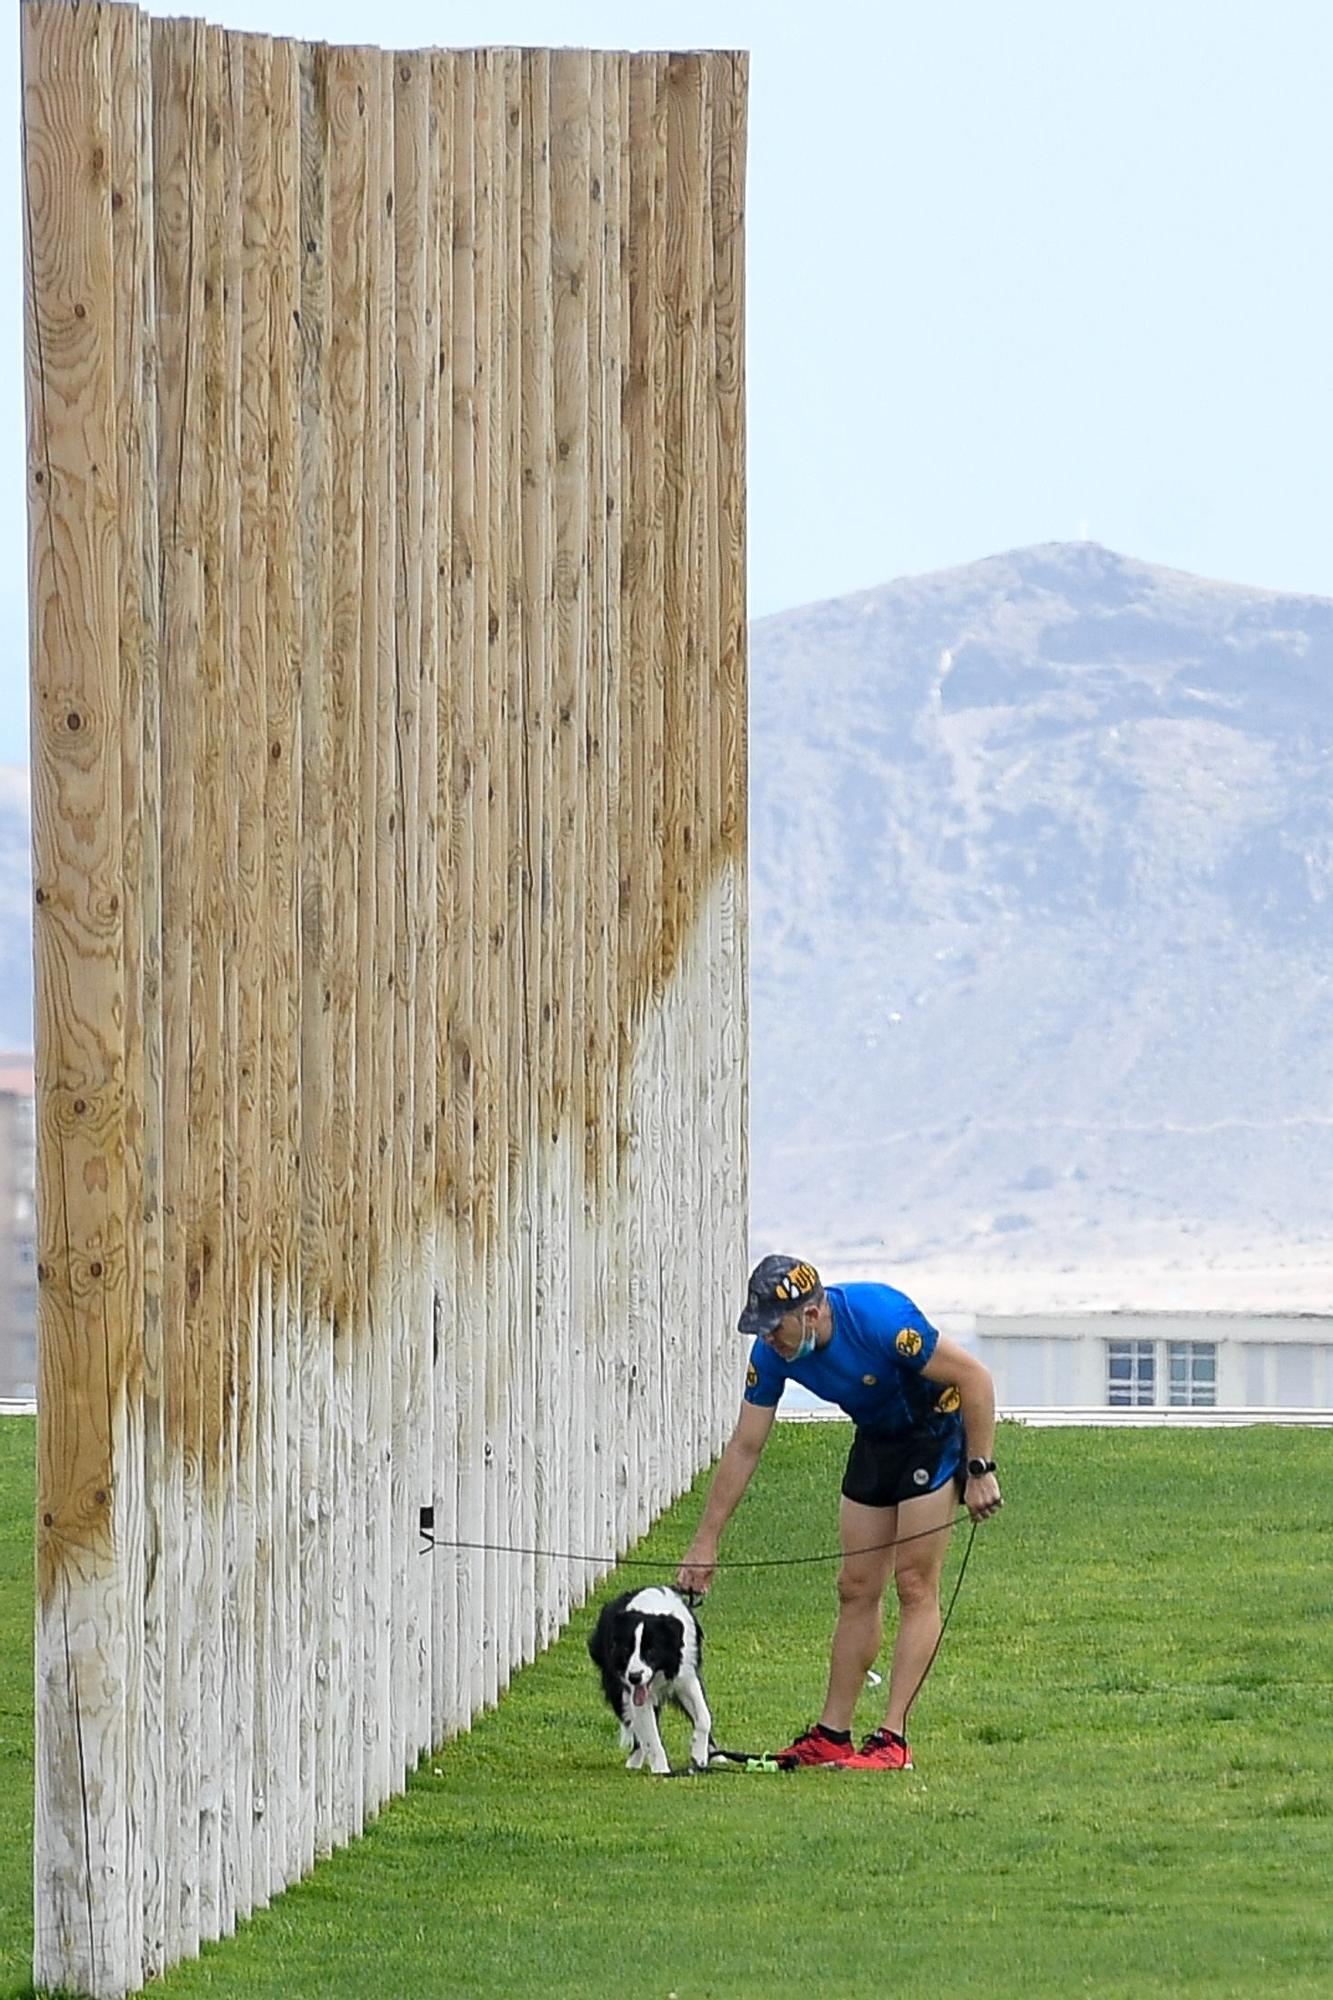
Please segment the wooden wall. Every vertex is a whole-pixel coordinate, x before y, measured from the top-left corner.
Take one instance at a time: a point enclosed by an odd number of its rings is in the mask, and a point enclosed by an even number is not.
[[[23,5],[39,1175],[37,1983],[118,1995],[222,1933],[365,1825],[425,1748],[464,1728],[722,1442],[734,1414],[741,1346],[731,1331],[745,1245],[745,671],[742,290],[744,58],[499,50],[395,54],[266,40],[108,5]],[[524,1549],[419,1551],[423,1507],[440,1537]]]

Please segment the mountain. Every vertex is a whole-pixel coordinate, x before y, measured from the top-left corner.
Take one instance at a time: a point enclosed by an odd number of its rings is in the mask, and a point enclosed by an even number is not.
[[[1333,1198],[1333,601],[1207,582],[1083,543],[1040,546],[758,620],[751,630],[751,1210],[754,1247],[794,1249],[861,1269],[955,1273],[962,1299],[968,1272],[1065,1274],[1065,1292],[1090,1270],[1317,1267],[1326,1294]]]
[[[1075,1297],[1135,1303],[1333,1303],[1333,601],[1211,583],[1081,543],[1040,546],[756,621],[751,638],[751,1225],[754,1248],[798,1250],[846,1273],[890,1274],[930,1303],[1044,1305]],[[28,771],[0,765],[0,1048],[32,1046]]]

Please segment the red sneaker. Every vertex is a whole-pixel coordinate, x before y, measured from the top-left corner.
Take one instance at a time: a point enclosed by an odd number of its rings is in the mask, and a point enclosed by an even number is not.
[[[861,1749],[843,1760],[842,1768],[868,1770],[910,1770],[914,1768],[910,1750],[905,1739],[882,1727],[868,1736]]]
[[[788,1770],[806,1766],[842,1766],[855,1755],[851,1743],[834,1741],[824,1731],[822,1725],[814,1725],[803,1733],[787,1748],[775,1754],[774,1760],[780,1768]]]

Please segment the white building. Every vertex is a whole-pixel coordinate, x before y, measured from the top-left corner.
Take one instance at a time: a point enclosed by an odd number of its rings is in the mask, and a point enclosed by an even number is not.
[[[962,1336],[992,1372],[1001,1409],[1141,1409],[1333,1410],[1333,1314],[1115,1311],[1040,1314],[976,1314]]]

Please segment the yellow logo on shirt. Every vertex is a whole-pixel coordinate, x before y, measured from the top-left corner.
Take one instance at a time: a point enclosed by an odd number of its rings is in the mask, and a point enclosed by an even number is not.
[[[961,1402],[960,1392],[955,1385],[949,1385],[944,1389],[935,1406],[937,1411],[943,1413],[951,1413],[959,1409]]]
[[[862,1377],[863,1386],[872,1387],[877,1385],[877,1377],[872,1374],[867,1374]]]
[[[757,1369],[752,1361],[748,1366],[747,1370],[746,1381],[747,1388],[754,1388],[758,1383],[759,1378]]]
[[[923,1345],[921,1334],[913,1328],[903,1327],[896,1336],[895,1346],[898,1353],[909,1358],[914,1357],[920,1353]]]

